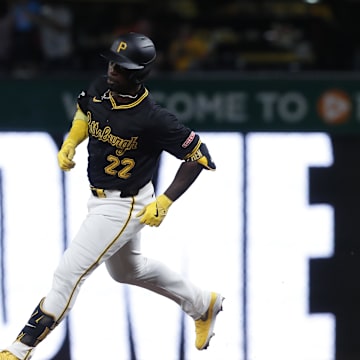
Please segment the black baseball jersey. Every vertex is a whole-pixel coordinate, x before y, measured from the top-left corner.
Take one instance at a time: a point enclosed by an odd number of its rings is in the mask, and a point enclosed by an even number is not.
[[[152,179],[162,151],[166,151],[180,159],[184,159],[195,148],[199,141],[199,136],[183,124],[171,113],[154,102],[144,85],[135,99],[130,104],[118,104],[111,95],[105,77],[101,77],[92,84],[87,91],[83,91],[78,98],[78,104],[81,110],[87,115],[89,136],[88,147],[88,177],[91,185],[98,188],[135,192]]]

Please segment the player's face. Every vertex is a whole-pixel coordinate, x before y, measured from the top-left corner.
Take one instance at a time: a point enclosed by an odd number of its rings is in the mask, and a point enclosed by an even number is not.
[[[131,84],[128,79],[128,77],[127,70],[122,68],[117,64],[113,62],[110,61],[108,67],[107,76],[107,80],[110,90],[120,93],[124,92],[125,93],[131,89]]]

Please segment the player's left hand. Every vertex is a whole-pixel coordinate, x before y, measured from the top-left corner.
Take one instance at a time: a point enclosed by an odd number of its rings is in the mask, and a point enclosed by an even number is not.
[[[145,206],[141,211],[137,213],[136,217],[140,217],[140,223],[145,224],[150,226],[154,226],[158,227],[162,222],[166,215],[169,208],[173,202],[172,200],[168,198],[165,194],[162,194],[157,197],[155,201]]]

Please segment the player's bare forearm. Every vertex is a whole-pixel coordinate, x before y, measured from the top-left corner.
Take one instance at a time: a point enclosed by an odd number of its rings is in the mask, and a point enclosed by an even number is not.
[[[200,164],[195,161],[191,161],[189,162],[183,162],[180,166],[177,172],[173,181],[164,194],[173,201],[177,200],[193,183],[199,175],[203,168]]]

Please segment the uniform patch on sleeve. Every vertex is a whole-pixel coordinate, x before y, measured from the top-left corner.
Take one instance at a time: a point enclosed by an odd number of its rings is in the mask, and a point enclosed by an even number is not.
[[[190,135],[188,137],[182,145],[183,148],[187,148],[192,142],[194,140],[195,136],[196,135],[194,131],[191,131]]]

